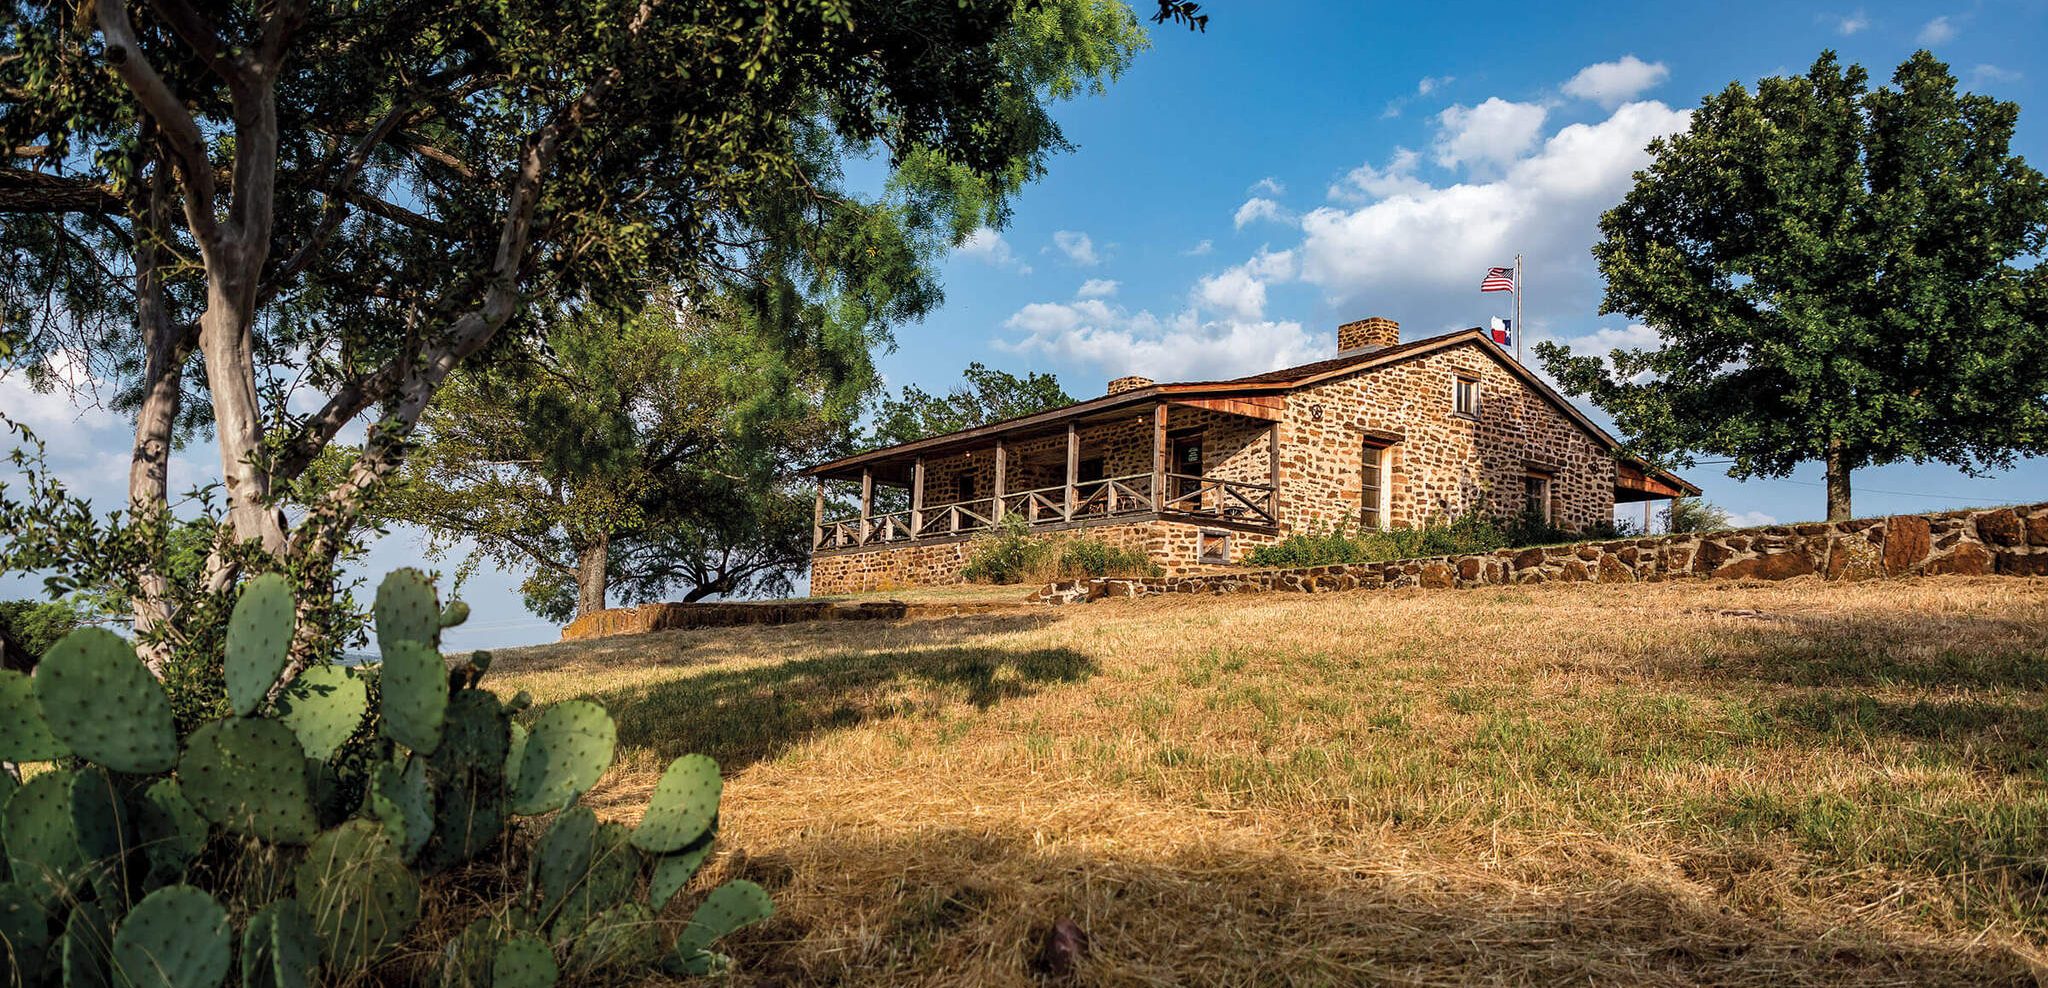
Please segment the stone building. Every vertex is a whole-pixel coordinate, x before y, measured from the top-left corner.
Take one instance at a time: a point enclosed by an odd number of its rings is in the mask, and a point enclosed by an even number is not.
[[[1612,519],[1617,502],[1644,502],[1698,494],[1693,484],[1626,457],[1615,440],[1476,328],[1403,343],[1393,320],[1372,317],[1338,327],[1336,354],[1330,359],[1230,380],[1160,384],[1139,376],[1114,379],[1105,395],[1069,406],[836,460],[808,470],[820,483],[813,541],[812,592],[817,595],[956,581],[969,559],[973,537],[1014,516],[1047,533],[1078,533],[1146,554],[1172,575],[1238,562],[1254,548],[1312,528],[1418,526],[1476,511],[1506,519],[1533,509],[1563,529],[1583,530]],[[846,517],[826,517],[827,483],[858,485],[860,511]],[[875,491],[892,486],[906,489],[908,508],[878,511]]]

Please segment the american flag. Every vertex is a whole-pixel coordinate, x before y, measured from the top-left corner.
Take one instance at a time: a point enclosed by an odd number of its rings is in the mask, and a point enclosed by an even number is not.
[[[1490,267],[1482,281],[1480,288],[1480,292],[1516,292],[1513,269],[1505,267]]]

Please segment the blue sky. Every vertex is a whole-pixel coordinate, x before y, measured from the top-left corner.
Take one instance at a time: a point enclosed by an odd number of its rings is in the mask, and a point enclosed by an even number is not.
[[[943,389],[973,360],[1018,371],[1052,370],[1077,397],[1099,393],[1107,378],[1134,372],[1165,380],[1252,372],[1329,355],[1336,323],[1373,314],[1398,319],[1409,339],[1505,315],[1505,296],[1476,293],[1483,268],[1526,254],[1528,340],[1555,339],[1602,348],[1650,339],[1625,319],[1597,315],[1600,283],[1589,253],[1597,214],[1620,197],[1649,137],[1683,128],[1687,109],[1726,84],[1804,70],[1825,47],[1883,77],[1919,46],[1948,61],[1965,86],[2022,104],[2017,149],[2038,165],[2048,161],[2048,95],[2039,53],[2048,39],[2048,3],[1760,4],[1394,5],[1211,0],[1209,34],[1155,28],[1153,45],[1107,93],[1063,105],[1056,114],[1076,148],[1021,197],[1008,228],[983,233],[943,265],[948,302],[924,323],[897,328],[897,349],[881,361],[889,381]],[[0,381],[0,410],[28,422],[51,441],[54,464],[79,487],[117,506],[126,475],[127,423]],[[1901,465],[1856,474],[1859,515],[2040,499],[2048,488],[2048,463],[2034,462],[1996,478],[1969,478],[1949,468]],[[1819,472],[1809,467],[1787,479],[1736,483],[1705,464],[1687,475],[1743,521],[1808,519],[1823,513]],[[463,588],[475,615],[449,644],[470,648],[552,640],[555,627],[524,612],[515,590],[521,574],[483,572]],[[411,564],[453,569],[459,559],[423,560],[418,537],[399,531],[375,546],[364,572]],[[173,483],[191,485],[217,473],[210,443],[178,454]],[[7,595],[34,592],[17,579]]]

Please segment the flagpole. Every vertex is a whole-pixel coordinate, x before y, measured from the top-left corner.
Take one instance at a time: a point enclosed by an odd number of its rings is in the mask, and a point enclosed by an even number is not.
[[[1514,338],[1517,348],[1517,362],[1522,363],[1523,338],[1528,330],[1523,320],[1523,256],[1518,252],[1515,261],[1514,322],[1513,320]]]

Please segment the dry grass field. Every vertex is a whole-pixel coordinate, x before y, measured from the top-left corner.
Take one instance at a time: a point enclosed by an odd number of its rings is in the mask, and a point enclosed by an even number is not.
[[[1133,600],[970,617],[677,632],[501,653],[494,686],[551,700],[593,696],[618,715],[624,759],[595,797],[621,814],[640,802],[665,760],[695,750],[718,757],[728,776],[720,855],[700,880],[750,876],[775,894],[779,917],[734,939],[740,984],[993,985],[1042,983],[1037,954],[1051,924],[1070,919],[1087,937],[1072,984],[2040,984],[2048,959],[2048,581],[1949,579],[1844,585],[1704,583]]]

